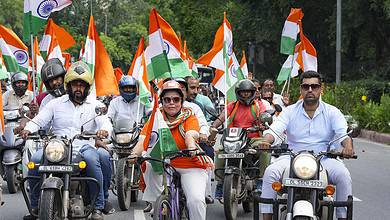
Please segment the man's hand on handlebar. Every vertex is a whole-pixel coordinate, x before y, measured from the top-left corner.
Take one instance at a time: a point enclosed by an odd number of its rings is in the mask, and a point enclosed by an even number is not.
[[[104,130],[98,130],[96,134],[97,138],[99,139],[103,139],[108,137],[108,131]]]
[[[353,147],[344,147],[342,151],[343,157],[346,158],[350,158],[354,156],[355,154],[354,149],[353,151]]]
[[[20,135],[23,139],[27,139],[27,138],[30,133],[31,132],[27,130],[23,130],[21,131],[20,131],[19,135],[20,133]]]
[[[127,158],[128,160],[127,161],[132,164],[133,164],[137,163],[137,159],[139,156],[134,152],[132,152]]]

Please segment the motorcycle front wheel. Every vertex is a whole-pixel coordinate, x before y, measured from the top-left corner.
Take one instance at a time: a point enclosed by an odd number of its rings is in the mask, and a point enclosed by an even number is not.
[[[7,183],[8,190],[10,194],[13,194],[17,192],[19,187],[18,181],[17,178],[17,170],[16,172],[17,166],[15,165],[9,165],[5,166],[5,175]]]
[[[62,205],[61,207],[62,202],[59,195],[58,196],[58,191],[55,189],[44,189],[42,193],[40,201],[39,215],[39,219],[42,220],[58,220],[63,219],[62,216]]]
[[[128,166],[126,158],[123,158],[118,161],[117,170],[117,178],[116,182],[117,186],[117,193],[119,206],[122,211],[124,211],[128,210],[132,201],[131,200],[131,185],[130,181],[132,173],[131,172],[131,167]]]
[[[224,206],[224,210],[225,216],[227,220],[235,220],[237,216],[238,202],[237,195],[238,197],[239,192],[239,188],[238,188],[240,183],[239,180],[239,176],[235,175],[225,175],[223,189]]]

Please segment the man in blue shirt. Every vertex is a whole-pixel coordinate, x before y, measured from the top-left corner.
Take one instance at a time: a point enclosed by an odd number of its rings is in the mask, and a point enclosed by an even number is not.
[[[275,131],[279,136],[286,132],[287,136],[287,142],[290,148],[295,152],[303,150],[312,150],[316,153],[327,150],[327,144],[331,141],[346,134],[347,128],[347,123],[343,115],[339,109],[320,100],[320,95],[322,91],[320,74],[314,71],[307,71],[302,74],[300,78],[300,92],[303,99],[283,110],[275,122],[271,125],[271,129],[264,132],[264,137],[266,140],[262,147],[267,147],[279,138],[273,131]],[[348,196],[352,194],[352,182],[350,174],[343,162],[335,159],[323,158],[321,161],[322,166],[328,171],[329,181],[336,186],[336,201],[346,201]],[[263,178],[262,193],[262,198],[276,198],[276,193],[272,188],[272,183],[281,180],[284,170],[288,168],[290,164],[290,156],[281,156],[274,161],[266,170]],[[346,159],[354,155],[352,139],[347,136],[345,136],[332,146],[336,148],[343,146],[342,153]],[[261,207],[264,220],[270,220],[272,217],[272,204],[262,204]],[[342,219],[346,219],[346,208],[343,207],[336,210],[336,217]]]
[[[200,93],[200,86],[199,79],[192,77],[186,77],[186,79],[188,86],[188,90],[187,99],[189,102],[193,102],[197,104],[202,110],[205,116],[207,121],[209,122],[211,116],[205,109],[206,106],[211,107],[209,108],[215,109],[213,104],[209,97],[205,96]]]

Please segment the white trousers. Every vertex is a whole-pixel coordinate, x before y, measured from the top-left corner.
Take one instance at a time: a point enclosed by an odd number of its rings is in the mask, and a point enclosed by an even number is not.
[[[345,166],[343,162],[339,160],[328,158],[323,158],[321,161],[322,166],[327,170],[328,174],[328,178],[330,183],[336,185],[336,201],[346,201],[349,195],[352,195],[352,183],[351,176],[348,170]],[[282,181],[283,173],[285,169],[289,168],[290,164],[290,156],[283,156],[278,158],[271,164],[267,168],[263,177],[262,194],[261,196],[264,198],[275,199],[277,194],[272,188],[272,183],[276,181]],[[344,206],[336,209],[336,218],[346,218],[347,214],[347,210]],[[272,204],[261,204],[261,209],[262,213],[273,213]]]
[[[212,194],[212,177],[214,170],[213,168],[207,168],[207,170],[206,171],[208,176],[207,181],[205,193],[205,196],[211,196]]]
[[[177,168],[176,170],[180,173],[181,177],[181,184],[185,195],[187,200],[187,206],[189,211],[189,215],[190,219],[199,220],[206,220],[206,207],[205,198],[206,188],[208,177],[207,170],[198,168],[194,168],[182,169]],[[146,187],[143,196],[143,200],[151,202],[155,202],[161,194],[163,190],[162,181],[162,175],[157,175],[153,170],[150,164],[147,161],[146,169],[144,175],[144,179]]]

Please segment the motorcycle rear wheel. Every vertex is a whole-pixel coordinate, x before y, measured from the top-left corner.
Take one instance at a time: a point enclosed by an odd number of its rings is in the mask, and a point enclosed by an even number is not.
[[[9,165],[5,166],[5,175],[7,183],[7,187],[10,194],[13,194],[17,192],[19,187],[18,181],[16,175],[17,175],[16,168],[17,170],[17,166],[15,165]]]
[[[306,216],[298,216],[293,219],[295,220],[311,220],[311,218]]]
[[[62,202],[59,196],[57,196],[59,192],[55,189],[44,189],[42,193],[40,201],[39,218],[41,220],[58,220],[63,219],[62,214],[62,205],[61,207]]]
[[[235,220],[237,217],[238,201],[237,197],[239,192],[238,185],[239,184],[240,184],[238,179],[239,177],[235,175],[225,175],[224,182],[223,190],[224,206],[224,210],[225,216],[227,220]]]

